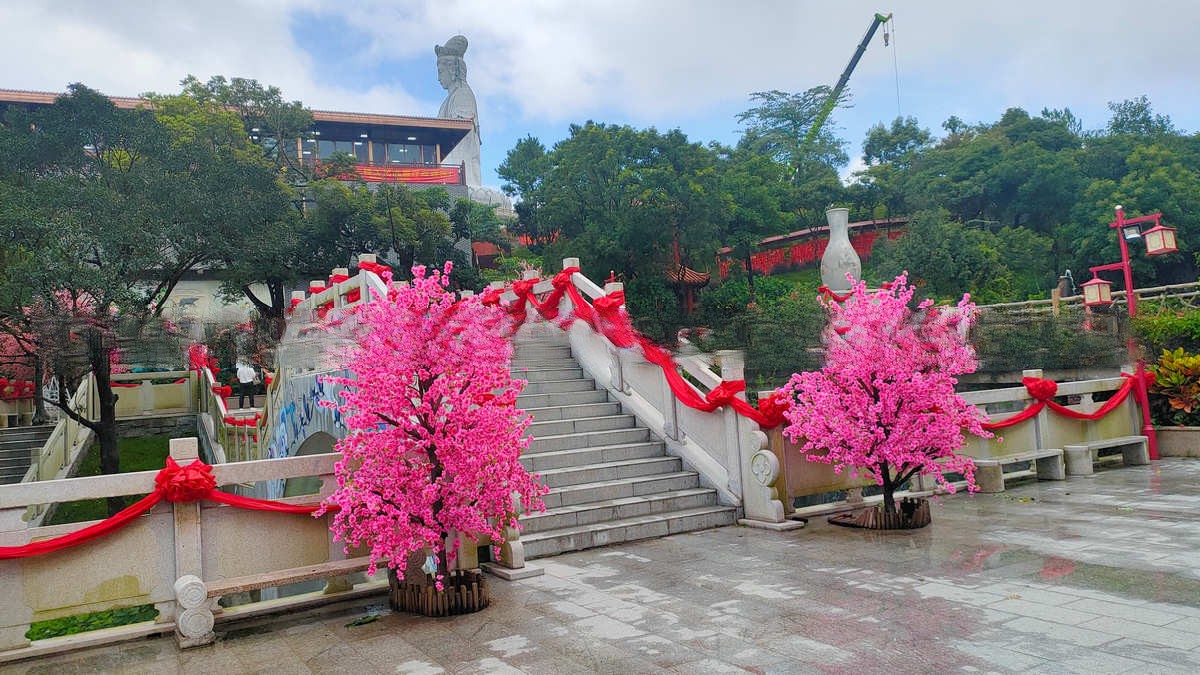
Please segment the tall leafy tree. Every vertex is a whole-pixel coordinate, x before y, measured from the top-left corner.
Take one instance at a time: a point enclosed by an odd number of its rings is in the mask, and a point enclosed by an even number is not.
[[[120,110],[106,97],[79,84],[52,105],[31,113],[11,111],[0,137],[0,187],[22,211],[23,218],[0,217],[0,240],[21,242],[35,262],[22,279],[30,294],[4,310],[9,314],[39,305],[50,316],[69,320],[66,327],[46,332],[62,346],[73,335],[81,357],[96,379],[100,419],[93,422],[66,408],[62,411],[97,432],[103,472],[119,471],[115,402],[110,375],[119,337],[130,325],[135,330],[158,312],[176,284],[191,269],[218,261],[221,249],[275,216],[283,204],[273,168],[250,146],[235,115],[182,98],[156,97],[152,109]]]

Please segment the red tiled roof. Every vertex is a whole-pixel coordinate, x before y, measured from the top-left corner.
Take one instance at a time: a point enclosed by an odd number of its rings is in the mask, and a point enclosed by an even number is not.
[[[679,266],[670,268],[664,273],[669,283],[701,287],[708,284],[710,279],[709,273],[705,272],[699,272],[680,264]]]
[[[474,121],[470,119],[454,119],[335,111],[311,110],[314,121],[387,126],[402,126],[453,129],[468,131],[474,129]],[[0,103],[15,103],[51,105],[62,93],[0,89]],[[143,98],[109,96],[117,108],[133,109],[146,103]]]
[[[494,256],[500,254],[500,249],[494,244],[490,242],[472,242],[472,250],[476,256]]]
[[[767,237],[757,243],[757,247],[766,247],[786,241],[809,238],[828,231],[828,225],[790,232],[786,234]],[[885,226],[900,225],[905,223],[909,220],[903,216],[898,218],[863,220],[847,224],[850,230],[871,226]],[[732,247],[724,247],[717,250],[718,255],[730,254]]]

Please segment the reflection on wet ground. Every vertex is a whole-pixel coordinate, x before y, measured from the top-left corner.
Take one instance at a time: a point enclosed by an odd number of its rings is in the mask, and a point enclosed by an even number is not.
[[[352,673],[797,672],[1200,672],[1200,459],[1172,459],[1063,481],[1017,484],[1004,494],[946,497],[933,507],[934,525],[916,532],[876,533],[834,527],[816,520],[803,530],[781,533],[731,527],[537,560],[547,574],[515,583],[491,579],[495,604],[479,614],[438,620],[392,614],[380,603],[363,602],[229,626],[216,645],[179,652],[171,638],[160,638],[9,665],[5,672],[193,672]],[[380,613],[378,621],[347,627],[355,618]]]

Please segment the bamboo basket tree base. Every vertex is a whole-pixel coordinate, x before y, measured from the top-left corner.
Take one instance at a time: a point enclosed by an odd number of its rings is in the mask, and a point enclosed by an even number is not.
[[[932,523],[928,499],[907,497],[900,500],[896,506],[896,512],[891,514],[885,513],[882,504],[857,512],[835,514],[827,520],[832,524],[841,526],[877,530],[920,529]]]
[[[484,574],[479,570],[455,570],[450,572],[444,582],[444,590],[438,591],[432,577],[424,574],[406,576],[404,580],[400,579],[394,570],[388,569],[390,589],[389,599],[392,610],[414,613],[426,616],[439,617],[477,612],[490,605],[490,596]]]

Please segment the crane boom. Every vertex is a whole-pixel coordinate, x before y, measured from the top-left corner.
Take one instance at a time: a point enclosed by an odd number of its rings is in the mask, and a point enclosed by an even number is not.
[[[892,13],[885,15],[876,13],[870,26],[863,37],[851,59],[839,78],[828,98],[822,106],[807,133],[801,147],[808,147],[810,143],[814,141],[821,128],[833,110],[850,77],[878,28],[892,18]]]

